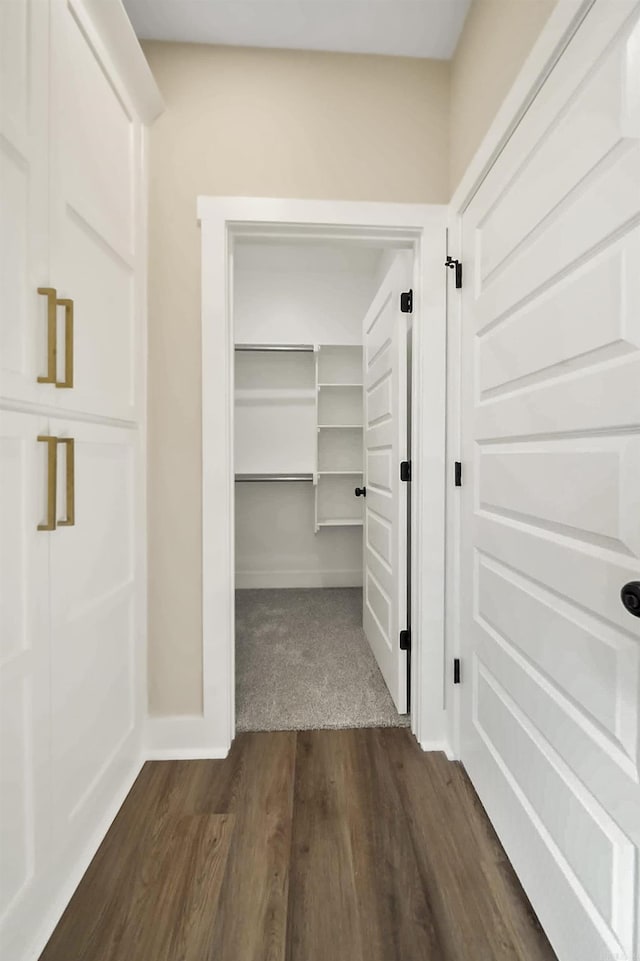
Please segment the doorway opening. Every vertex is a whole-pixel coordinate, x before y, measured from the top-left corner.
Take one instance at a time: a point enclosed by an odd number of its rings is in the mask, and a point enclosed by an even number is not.
[[[410,725],[410,661],[409,495],[412,310],[407,294],[412,288],[415,250],[345,238],[340,240],[261,238],[237,238],[233,252],[235,567],[236,730],[240,731],[399,726]]]
[[[411,581],[420,588],[411,592],[410,617],[392,624],[387,649],[406,670],[395,674],[396,697],[406,696],[407,656],[400,657],[400,630],[411,626],[411,731],[425,750],[447,749],[444,630],[446,446],[445,442],[447,329],[444,261],[446,256],[446,208],[434,205],[250,198],[199,197],[198,210],[202,242],[202,534],[203,713],[187,721],[192,752],[211,757],[226,756],[236,732],[235,686],[236,662],[236,501],[252,482],[236,482],[235,426],[236,301],[235,266],[244,245],[303,247],[307,244],[357,248],[409,252],[412,268],[413,307],[411,345],[412,397],[411,442],[412,483],[402,483],[403,495],[411,500]],[[333,336],[324,341],[322,336],[308,342],[312,347],[355,346]],[[399,463],[387,463],[390,484],[399,484]],[[382,513],[369,493],[356,502]],[[355,505],[355,486],[366,486],[365,478],[351,487],[350,506]],[[283,294],[286,281],[275,278],[274,286]],[[320,538],[336,531],[315,532],[312,523],[311,535]],[[313,481],[304,481],[305,489],[315,495]],[[374,469],[381,472],[385,463],[378,457]],[[390,324],[388,338],[401,327]],[[400,310],[395,295],[388,303]],[[295,343],[290,332],[282,343]],[[328,519],[344,516],[326,513]],[[298,569],[291,562],[285,570]],[[379,315],[388,320],[389,310]],[[388,529],[400,531],[398,523]]]

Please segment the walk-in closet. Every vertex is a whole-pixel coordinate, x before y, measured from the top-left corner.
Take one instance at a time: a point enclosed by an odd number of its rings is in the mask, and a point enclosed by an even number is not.
[[[385,311],[388,299],[379,293],[390,273],[411,279],[411,257],[408,251],[394,251],[348,242],[252,242],[237,243],[234,252],[233,316],[235,351],[235,410],[236,729],[269,730],[366,726],[399,726],[408,723],[407,704],[395,705],[363,625],[363,589],[368,593],[370,617],[383,623],[388,605],[381,579],[372,571],[363,577],[365,537],[379,564],[385,564],[383,538],[391,536],[391,522],[373,512],[367,525],[367,484],[376,484],[376,426],[390,419],[378,395],[394,388],[389,367],[367,388],[366,321]],[[399,314],[405,358],[410,348],[410,313]],[[387,336],[374,352],[380,356],[391,347]],[[403,407],[401,431],[408,437],[408,415]],[[382,309],[371,311],[377,295]],[[365,438],[373,440],[367,453]]]

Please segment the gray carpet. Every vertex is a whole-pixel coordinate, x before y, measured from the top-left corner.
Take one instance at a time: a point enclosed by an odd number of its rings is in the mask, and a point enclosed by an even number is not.
[[[301,730],[308,729],[407,726],[410,718],[398,715],[362,629],[362,591],[358,589],[313,589],[241,590],[236,592],[236,722],[238,731]]]

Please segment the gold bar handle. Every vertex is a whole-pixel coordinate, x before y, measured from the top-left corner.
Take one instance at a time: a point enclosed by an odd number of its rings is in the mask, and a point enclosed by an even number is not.
[[[75,443],[73,438],[58,438],[56,442],[66,446],[66,519],[56,521],[58,526],[75,526]]]
[[[47,520],[45,524],[40,524],[36,527],[38,531],[54,531],[56,527],[57,471],[57,448],[58,438],[46,435],[41,435],[37,437],[38,442],[46,443],[48,447],[47,468]]]
[[[74,303],[72,299],[66,298],[61,298],[56,301],[58,306],[64,307],[65,311],[65,377],[63,381],[56,381],[56,388],[72,388],[74,373],[73,367],[74,341]]]
[[[46,296],[48,300],[47,311],[47,376],[37,376],[37,383],[56,383],[57,377],[57,356],[56,331],[57,292],[55,288],[45,287],[39,287],[37,291],[39,295]]]

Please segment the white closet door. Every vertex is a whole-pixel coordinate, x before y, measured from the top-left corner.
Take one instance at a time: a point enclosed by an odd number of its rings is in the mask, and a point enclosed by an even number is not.
[[[48,4],[39,0],[4,0],[0,4],[0,397],[27,400],[42,399],[56,388],[37,384],[37,376],[46,374],[47,300],[37,295],[37,288],[48,283],[48,157]]]
[[[407,317],[400,309],[400,296],[407,284],[406,269],[399,257],[390,268],[364,320],[363,328],[364,440],[366,497],[364,503],[364,572],[363,627],[398,712],[403,713],[407,711],[407,652],[400,649],[400,631],[407,627],[407,507],[408,485],[400,480],[400,464],[407,456]]]
[[[465,281],[463,295],[464,457],[462,583],[462,759],[561,961],[636,961],[640,947],[640,621],[624,609],[619,595],[626,582],[640,580],[640,9],[636,3],[598,0],[471,204],[463,220]]]
[[[134,479],[136,431],[60,420],[51,420],[51,432],[60,438],[74,438],[74,451],[64,444],[59,444],[58,529],[51,538],[52,716],[51,729],[54,778],[53,806],[56,842],[78,852],[104,816],[135,760],[138,747],[134,731],[137,697],[135,593],[135,492]],[[69,496],[67,468],[74,466],[75,505]],[[73,513],[74,526],[61,525]]]
[[[136,297],[134,270],[136,263],[136,210],[138,203],[137,172],[140,166],[140,127],[115,84],[109,62],[102,56],[100,42],[90,43],[73,2],[52,0],[51,91],[52,156],[51,161],[51,278],[60,298],[73,300],[74,314],[73,389],[58,389],[56,401],[65,408],[131,420],[135,417]],[[64,315],[60,308],[58,377],[65,378]]]
[[[47,434],[47,420],[36,416],[0,411],[0,855],[0,957],[15,958],[27,939],[18,918],[33,885],[47,860],[50,845],[49,818],[51,789],[50,778],[49,691],[49,607],[48,584],[50,533],[36,530],[47,519],[47,444],[37,442],[37,436]]]

